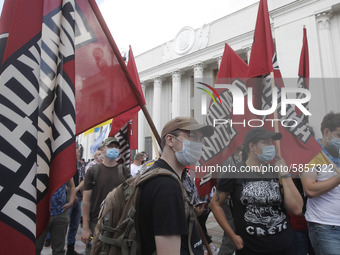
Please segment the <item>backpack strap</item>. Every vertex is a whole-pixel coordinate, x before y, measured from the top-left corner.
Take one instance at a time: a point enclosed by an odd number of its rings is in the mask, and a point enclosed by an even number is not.
[[[98,167],[99,169],[98,164],[96,164],[92,167],[94,168],[93,175],[92,187],[93,186],[94,186],[97,180],[98,174]]]
[[[122,182],[123,188],[123,189],[125,200],[126,201],[128,200],[131,193],[131,189],[130,185],[126,184],[128,183],[125,181],[131,177],[131,175],[129,175],[126,168],[123,164],[119,164],[118,167],[118,173],[121,184]]]

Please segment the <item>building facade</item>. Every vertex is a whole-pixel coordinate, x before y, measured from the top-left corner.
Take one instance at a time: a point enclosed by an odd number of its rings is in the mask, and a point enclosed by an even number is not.
[[[193,116],[200,122],[204,122],[210,100],[206,94],[200,90],[196,89],[197,81],[201,80],[213,84],[218,71],[226,42],[237,52],[244,61],[249,62],[258,8],[258,2],[243,9],[195,29],[190,27],[183,27],[173,39],[136,57],[136,63],[148,108],[159,134],[163,125],[172,118],[179,116]],[[340,85],[339,81],[340,73],[340,0],[268,0],[268,5],[273,37],[276,48],[279,66],[283,77],[297,80],[300,54],[302,45],[303,27],[306,27],[309,47],[310,71],[310,89],[312,97],[309,103],[309,107],[311,114],[310,123],[315,131],[317,137],[320,137],[320,123],[324,115],[330,111],[339,112],[340,108],[339,98],[340,94]],[[154,155],[150,130],[142,112],[139,112],[139,151],[145,150]]]

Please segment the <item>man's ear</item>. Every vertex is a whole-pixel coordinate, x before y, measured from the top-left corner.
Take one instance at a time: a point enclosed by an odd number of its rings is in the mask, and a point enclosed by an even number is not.
[[[166,141],[166,145],[170,146],[171,148],[173,145],[173,139],[174,139],[173,135],[167,134],[165,137]]]
[[[254,150],[257,145],[255,143],[251,142],[250,141],[248,145],[247,145],[249,149],[249,152],[252,152]]]
[[[323,131],[323,137],[326,137],[330,135],[331,133],[330,129],[329,128],[325,128]]]

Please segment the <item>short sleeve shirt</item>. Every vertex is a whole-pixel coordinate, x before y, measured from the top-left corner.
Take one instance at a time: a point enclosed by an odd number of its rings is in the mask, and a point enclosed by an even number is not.
[[[106,197],[108,193],[121,184],[118,171],[118,164],[114,167],[107,167],[102,163],[98,165],[98,172],[96,181],[93,186],[94,178],[94,167],[91,167],[86,173],[84,185],[84,190],[92,190],[91,200],[90,217],[90,222],[97,222],[98,214],[99,216],[100,206],[102,202]]]
[[[230,193],[233,204],[233,215],[237,234],[241,236],[245,244],[245,246],[257,252],[266,252],[285,249],[291,246],[293,241],[293,235],[288,215],[284,207],[278,178],[272,178],[272,176],[266,176],[261,173],[256,173],[248,175],[238,173],[237,176],[229,176],[234,178],[221,178],[216,187],[218,191]]]
[[[188,243],[188,222],[185,213],[183,198],[181,188],[176,180],[171,177],[165,176],[158,176],[148,181],[142,186],[138,208],[139,210],[139,225],[142,247],[142,254],[150,255],[155,251],[156,247],[154,237],[158,235],[181,235],[181,254],[189,254]],[[194,226],[191,242],[195,254],[203,254],[202,245],[196,226]],[[169,165],[164,160],[160,159],[155,162],[153,167],[161,167],[173,171]]]

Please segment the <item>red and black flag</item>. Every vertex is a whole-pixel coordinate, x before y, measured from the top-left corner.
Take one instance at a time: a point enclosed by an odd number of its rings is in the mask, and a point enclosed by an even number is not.
[[[117,47],[104,21],[94,0],[5,0],[0,23],[0,157],[1,164],[0,177],[0,254],[35,254],[35,239],[46,229],[49,219],[49,203],[51,195],[74,175],[76,169],[75,136],[100,123],[131,111],[136,111],[145,102],[133,82]]]
[[[280,143],[281,153],[288,166],[293,166],[293,164],[302,164],[309,163],[312,158],[317,155],[321,148],[312,135],[308,125],[301,116],[298,116],[294,108],[291,104],[284,105],[285,108],[281,107],[282,100],[281,96],[286,96],[286,94],[281,93],[284,86],[279,67],[272,37],[269,14],[268,11],[267,0],[260,0],[256,25],[255,29],[254,40],[252,47],[249,65],[248,77],[253,79],[248,80],[248,85],[253,86],[255,92],[253,96],[254,108],[261,110],[273,110],[274,113],[261,116],[265,124],[265,127],[273,131],[282,133],[283,137]]]
[[[303,28],[303,43],[300,56],[300,61],[299,65],[298,78],[297,87],[300,88],[309,89],[309,54],[308,47],[307,32],[306,28]],[[297,93],[297,98],[303,99],[305,95],[302,93]],[[297,109],[296,107],[296,113],[300,116],[303,114],[298,107]],[[304,115],[304,121],[308,123],[308,116]],[[307,110],[309,108],[307,103],[305,103],[304,106]]]
[[[0,57],[1,61],[0,78],[0,151],[1,164],[0,175],[0,254],[35,254],[35,240],[46,228],[49,218],[49,199],[56,189],[65,183],[74,175],[76,167],[75,144],[75,89],[74,85],[75,77],[75,16],[76,6],[75,1],[67,0],[62,1],[48,0],[6,0],[4,4],[0,24]]]

